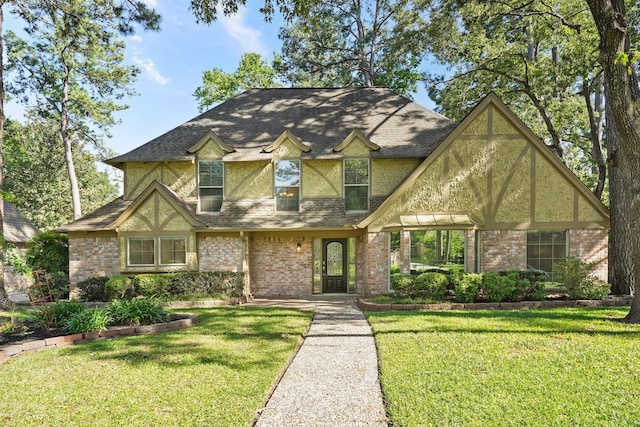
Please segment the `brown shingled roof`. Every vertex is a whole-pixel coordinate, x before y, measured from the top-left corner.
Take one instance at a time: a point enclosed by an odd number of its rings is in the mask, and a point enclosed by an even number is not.
[[[21,214],[17,208],[11,202],[4,201],[3,204],[4,209],[3,226],[3,232],[5,241],[13,243],[24,243],[30,241],[39,230],[34,224]]]
[[[385,88],[367,88],[309,89],[293,88],[289,89],[255,89],[246,91],[143,145],[127,153],[108,160],[109,165],[120,166],[123,162],[142,161],[176,161],[192,159],[195,155],[188,153],[188,149],[200,140],[208,131],[212,131],[226,143],[234,147],[236,152],[227,154],[224,160],[231,161],[271,159],[271,154],[262,152],[263,148],[273,143],[285,130],[289,130],[311,149],[303,158],[327,158],[335,156],[333,149],[343,141],[354,129],[358,129],[382,149],[371,153],[373,157],[401,158],[406,157],[426,157],[457,125],[443,116],[419,105]]]

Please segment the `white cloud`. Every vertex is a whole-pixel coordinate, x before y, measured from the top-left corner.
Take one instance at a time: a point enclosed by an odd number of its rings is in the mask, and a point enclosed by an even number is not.
[[[240,8],[237,13],[231,16],[220,16],[219,21],[227,33],[240,47],[245,52],[254,52],[266,55],[269,53],[263,43],[260,30],[254,29],[250,27],[244,22],[246,17],[246,8]]]
[[[157,0],[142,0],[143,2],[144,3],[149,6],[154,8],[157,7]]]
[[[170,81],[170,79],[163,76],[157,69],[155,63],[151,59],[147,58],[140,57],[138,52],[133,56],[132,60],[135,64],[142,68],[147,75],[148,78],[163,86],[168,84]]]
[[[133,41],[134,42],[141,43],[143,42],[143,38],[141,36],[137,35],[131,35],[133,36],[129,36],[129,40]]]

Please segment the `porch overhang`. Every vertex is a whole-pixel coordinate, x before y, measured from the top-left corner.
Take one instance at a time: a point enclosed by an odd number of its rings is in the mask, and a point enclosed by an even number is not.
[[[384,231],[413,230],[427,230],[431,229],[444,230],[463,230],[480,229],[484,226],[469,214],[465,213],[404,213],[396,216],[388,221],[383,228]]]

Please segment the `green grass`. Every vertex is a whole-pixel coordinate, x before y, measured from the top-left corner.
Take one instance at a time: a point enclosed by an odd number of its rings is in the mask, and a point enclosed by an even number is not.
[[[366,313],[374,330],[381,370],[381,381],[389,414],[395,426],[638,426],[640,420],[640,326],[623,324],[610,319],[624,317],[629,308],[564,308],[559,309],[520,311],[488,311],[400,312]]]
[[[63,348],[20,355],[0,365],[0,382],[2,389],[0,412],[0,426],[249,426],[256,412],[262,405],[276,378],[283,369],[310,322],[312,313],[286,309],[250,307],[222,307],[213,309],[191,309],[187,312],[198,314],[198,326],[180,331],[91,342]]]

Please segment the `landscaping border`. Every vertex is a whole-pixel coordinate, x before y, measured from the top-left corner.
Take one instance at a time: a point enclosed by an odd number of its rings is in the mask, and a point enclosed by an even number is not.
[[[360,298],[356,299],[356,303],[360,309],[376,312],[398,310],[430,311],[447,310],[524,310],[540,308],[567,307],[601,307],[624,306],[630,306],[633,300],[633,296],[620,296],[616,297],[610,297],[603,300],[553,300],[533,301],[511,302],[487,303],[446,303],[424,304],[378,304]]]
[[[61,347],[69,346],[83,342],[116,337],[121,336],[126,336],[141,335],[180,330],[193,326],[197,321],[197,315],[181,315],[185,317],[167,322],[137,326],[121,326],[111,327],[104,331],[99,332],[83,333],[54,337],[41,340],[30,341],[19,344],[8,345],[0,348],[0,364],[11,358],[26,352],[44,350]]]

